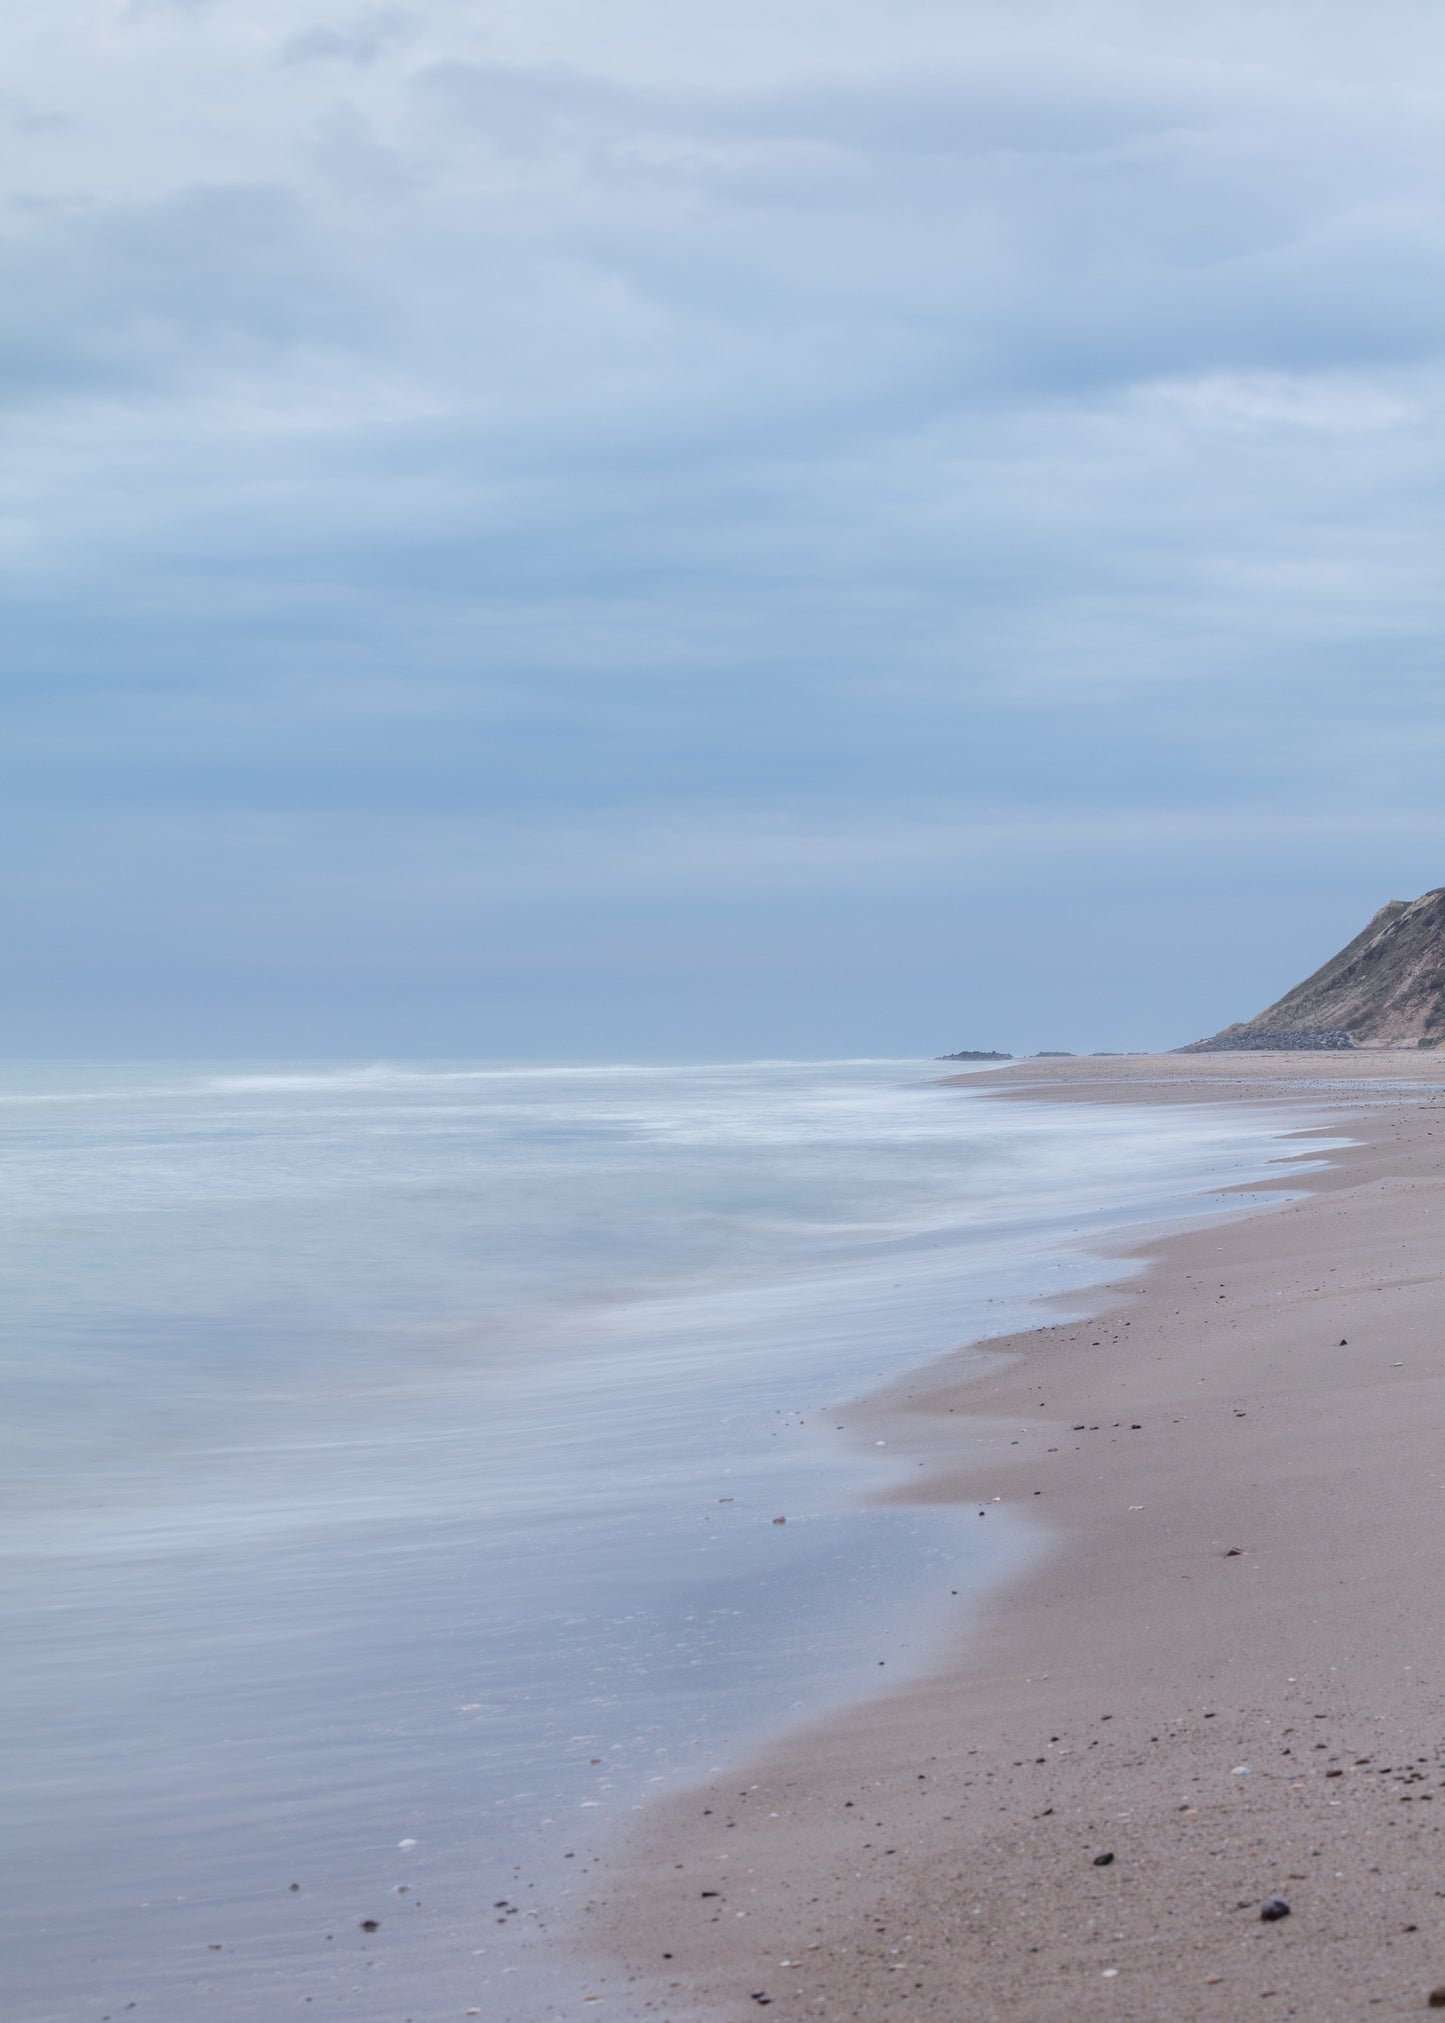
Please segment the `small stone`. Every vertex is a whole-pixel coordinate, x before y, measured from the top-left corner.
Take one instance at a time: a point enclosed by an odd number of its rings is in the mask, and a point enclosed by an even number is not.
[[[1104,1852],[1093,1858],[1093,1866],[1104,1867],[1111,1865],[1115,1860],[1114,1852]]]
[[[1291,1913],[1289,1904],[1281,1897],[1271,1897],[1262,1904],[1259,1915],[1262,1921],[1272,1922],[1288,1917]]]
[[[1445,2009],[1445,1984],[1431,1990],[1428,1997],[1427,2006],[1433,2009]]]
[[[360,1922],[360,1929],[366,1932],[376,1932],[379,1928],[379,1921],[374,1919],[365,1919]]]

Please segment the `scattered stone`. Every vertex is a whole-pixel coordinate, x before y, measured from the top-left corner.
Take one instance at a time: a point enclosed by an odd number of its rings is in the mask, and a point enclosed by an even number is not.
[[[1260,1910],[1260,1920],[1268,1922],[1277,1921],[1291,1915],[1291,1909],[1288,1903],[1280,1897],[1271,1897],[1262,1904]]]
[[[368,1933],[377,1931],[379,1928],[379,1921],[375,1919],[365,1919],[360,1922],[360,1929]]]
[[[1242,1549],[1238,1548],[1231,1548],[1226,1551],[1224,1556],[1229,1557],[1242,1556]]]
[[[1100,1867],[1106,1867],[1113,1864],[1116,1855],[1112,1852],[1104,1852],[1093,1858],[1093,1865]]]
[[[787,1521],[785,1516],[777,1516],[772,1521],[774,1525],[784,1525]]]
[[[1427,2006],[1433,2009],[1445,2009],[1445,1984],[1431,1990],[1428,1997]]]

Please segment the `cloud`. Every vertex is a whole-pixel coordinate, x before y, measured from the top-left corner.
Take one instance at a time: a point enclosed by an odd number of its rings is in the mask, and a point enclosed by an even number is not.
[[[1424,417],[1421,407],[1381,388],[1337,374],[1304,375],[1215,373],[1184,381],[1162,381],[1138,389],[1141,401],[1196,423],[1254,430],[1283,424],[1291,428],[1348,436],[1393,429]]]
[[[494,858],[545,909],[607,869],[605,905],[660,892],[847,892],[884,911],[935,861],[918,841],[1015,808],[1015,861],[1051,807],[1112,837],[1166,804],[1211,837],[1255,808],[1307,827],[1323,881],[1358,848],[1358,827],[1313,828],[1322,791],[1412,867],[1434,788],[1436,645],[1445,615],[1433,540],[1445,447],[1445,307],[1434,279],[1445,231],[1445,134],[1430,77],[1441,34],[1401,4],[1370,21],[1327,5],[1209,11],[929,4],[811,6],[555,5],[494,16],[451,0],[372,11],[264,0],[106,11],[95,0],[59,0],[50,34],[19,39],[0,116],[32,129],[0,226],[0,567],[11,605],[7,790],[32,818],[103,808],[116,833],[158,808],[200,840],[231,818],[425,824],[438,815],[561,838],[549,884],[497,841]],[[588,824],[600,808],[637,847],[604,847]],[[182,855],[204,904],[205,843]],[[397,844],[413,882],[448,882]]]
[[[424,30],[424,22],[412,12],[396,8],[380,8],[355,15],[343,25],[317,24],[289,36],[281,48],[281,62],[286,65],[338,63],[364,68],[398,46],[408,43]]]

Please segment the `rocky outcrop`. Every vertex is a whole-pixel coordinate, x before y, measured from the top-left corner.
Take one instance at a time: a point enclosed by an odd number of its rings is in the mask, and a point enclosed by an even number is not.
[[[1178,1051],[1336,1050],[1342,1047],[1433,1047],[1445,1039],[1445,888],[1435,888],[1414,901],[1392,901],[1380,909],[1361,933],[1319,970],[1254,1018]]]
[[[1298,1051],[1353,1050],[1354,1043],[1349,1033],[1340,1029],[1268,1030],[1253,1030],[1247,1027],[1234,1027],[1213,1037],[1173,1050],[1178,1053],[1196,1053],[1230,1051]]]

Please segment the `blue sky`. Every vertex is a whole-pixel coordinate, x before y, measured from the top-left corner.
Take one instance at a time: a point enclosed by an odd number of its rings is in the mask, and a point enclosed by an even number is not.
[[[374,1053],[674,1057],[1172,1045],[1257,1010],[1354,933],[1377,904],[1445,881],[1440,503],[1445,470],[1445,16],[1418,4],[974,4],[970,1],[435,0],[371,8],[280,0],[14,0],[0,91],[0,565],[5,587],[1,1049],[13,1053]]]

